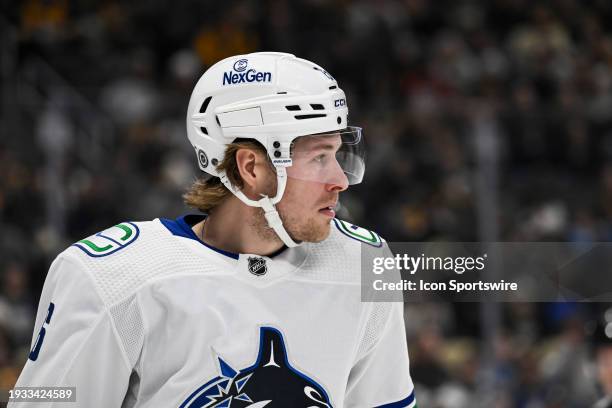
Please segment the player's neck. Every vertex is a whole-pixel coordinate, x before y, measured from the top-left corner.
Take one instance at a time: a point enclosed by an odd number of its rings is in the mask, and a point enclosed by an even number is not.
[[[193,229],[197,236],[207,244],[219,249],[235,253],[246,253],[262,255],[269,255],[279,250],[284,245],[274,234],[274,239],[262,239],[261,234],[255,229],[257,228],[252,221],[252,209],[246,206],[237,199],[231,197],[214,209],[205,220],[195,225]]]

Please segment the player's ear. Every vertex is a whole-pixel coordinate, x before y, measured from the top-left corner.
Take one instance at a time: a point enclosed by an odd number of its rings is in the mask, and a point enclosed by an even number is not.
[[[268,192],[270,181],[270,165],[264,153],[248,148],[241,148],[236,151],[236,165],[243,182],[243,186],[242,190],[246,196],[252,199],[257,200],[261,198],[260,193],[270,194]]]

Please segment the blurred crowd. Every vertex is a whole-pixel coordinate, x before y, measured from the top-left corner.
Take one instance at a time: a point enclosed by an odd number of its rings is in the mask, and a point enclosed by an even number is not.
[[[391,241],[449,240],[548,241],[592,242],[612,240],[612,27],[612,2],[605,0],[488,0],[387,0],[143,1],[24,0],[6,7],[0,14],[2,76],[0,122],[0,289],[0,390],[12,386],[28,354],[38,296],[50,261],[70,243],[122,220],[144,220],[187,213],[180,196],[197,175],[195,157],[185,137],[184,118],[190,91],[205,68],[227,56],[258,50],[286,51],[317,62],[335,76],[348,96],[351,123],[363,126],[369,148],[365,182],[342,194],[339,216],[376,231]],[[501,325],[486,356],[482,352],[483,327],[478,304],[408,304],[406,321],[413,375],[420,407],[588,407],[612,392],[612,360],[595,340],[599,329],[612,321],[612,311],[604,304],[503,304]],[[483,383],[499,391],[483,406]]]

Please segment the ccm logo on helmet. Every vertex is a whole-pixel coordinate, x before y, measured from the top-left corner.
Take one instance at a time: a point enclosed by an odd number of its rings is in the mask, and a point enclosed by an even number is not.
[[[336,99],[338,100],[334,100],[334,106],[337,107],[341,107],[346,105],[346,100],[344,99]]]
[[[223,80],[222,85],[227,85],[243,83],[264,82],[271,82],[272,72],[258,72],[252,68],[247,70],[248,60],[246,59],[240,59],[234,63],[232,71],[226,72],[223,75]]]

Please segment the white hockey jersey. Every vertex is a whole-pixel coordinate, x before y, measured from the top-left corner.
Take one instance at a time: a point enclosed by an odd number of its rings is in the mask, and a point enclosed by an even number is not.
[[[59,255],[50,268],[40,300],[30,355],[16,386],[76,386],[76,407],[178,407],[182,408],[303,407],[415,407],[401,303],[373,303],[361,301],[359,265],[362,241],[382,247],[382,240],[376,234],[334,219],[329,238],[318,244],[307,243],[295,248],[287,248],[272,256],[234,254],[208,246],[195,235],[191,227],[203,219],[203,215],[189,215],[176,220],[158,219],[148,222],[124,222],[78,242]],[[14,402],[9,407],[39,406],[32,403]]]

